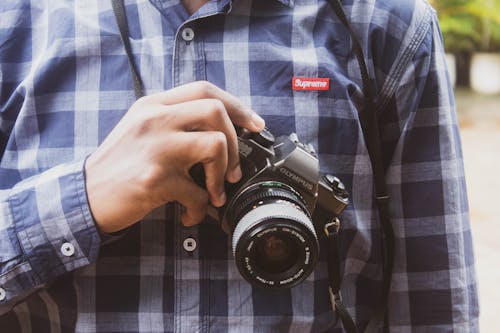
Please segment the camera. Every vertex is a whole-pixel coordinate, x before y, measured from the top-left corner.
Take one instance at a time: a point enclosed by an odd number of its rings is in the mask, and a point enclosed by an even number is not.
[[[223,207],[217,208],[210,206],[208,214],[220,222],[223,230],[232,236],[232,248],[237,267],[241,275],[252,285],[273,288],[285,288],[295,286],[308,277],[313,270],[319,257],[319,246],[318,235],[324,223],[333,219],[341,213],[349,202],[348,194],[343,184],[336,176],[320,174],[318,158],[312,146],[301,143],[296,134],[276,138],[267,128],[257,134],[241,128],[237,128],[240,163],[243,175],[241,180],[236,184],[226,183],[227,202]],[[190,172],[193,178],[199,185],[204,186],[203,169],[198,165]]]

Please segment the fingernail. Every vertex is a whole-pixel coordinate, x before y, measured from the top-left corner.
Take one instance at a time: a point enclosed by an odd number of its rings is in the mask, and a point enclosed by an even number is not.
[[[182,224],[186,227],[190,227],[194,225],[195,223],[195,221],[191,218],[189,217],[187,213],[184,213],[181,218],[181,220]]]
[[[237,167],[233,169],[230,175],[230,182],[235,183],[239,181],[242,177],[242,173],[240,165],[237,166]]]
[[[258,115],[257,113],[253,112],[252,115],[252,121],[255,126],[261,129],[263,129],[265,126],[265,120]]]

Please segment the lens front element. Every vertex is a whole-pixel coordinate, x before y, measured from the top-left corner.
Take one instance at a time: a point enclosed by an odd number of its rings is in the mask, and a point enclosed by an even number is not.
[[[298,206],[286,200],[269,200],[268,202],[262,201],[239,219],[233,234],[233,250],[239,271],[251,284],[269,287],[290,287],[297,284],[306,278],[313,270],[318,254],[318,243],[312,222],[308,215]]]
[[[256,246],[255,261],[261,270],[276,274],[283,274],[293,266],[297,260],[299,248],[294,239],[283,233],[274,232],[260,238],[257,242]]]

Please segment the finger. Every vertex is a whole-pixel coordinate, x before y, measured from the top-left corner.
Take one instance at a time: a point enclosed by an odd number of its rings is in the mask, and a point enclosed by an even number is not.
[[[207,192],[187,178],[183,179],[179,181],[177,192],[177,200],[184,208],[184,209],[181,215],[181,222],[186,226],[192,226],[201,222],[206,214],[209,201],[209,197]]]
[[[248,107],[243,104],[238,98],[219,88],[213,84],[206,81],[198,81],[176,87],[170,90],[147,96],[146,99],[162,104],[170,105],[200,99],[218,99],[224,104],[233,123],[252,131],[261,131],[265,126],[264,120]]]
[[[216,99],[201,99],[168,106],[165,112],[178,115],[174,119],[176,127],[185,131],[215,131],[222,132],[226,137],[228,157],[226,177],[228,181],[233,182],[239,181],[241,177],[241,171],[239,165],[239,160],[238,141],[235,129],[228,115],[225,107],[223,103]]]
[[[205,186],[210,198],[210,201],[214,206],[219,207],[225,203],[226,197],[224,186],[224,177],[226,173],[228,160],[227,143],[225,135],[220,132],[187,132],[183,134],[182,144],[186,147],[185,152],[186,164],[188,168],[185,171],[187,176],[192,166],[198,163],[203,165],[205,176]],[[177,142],[181,143],[181,139]]]

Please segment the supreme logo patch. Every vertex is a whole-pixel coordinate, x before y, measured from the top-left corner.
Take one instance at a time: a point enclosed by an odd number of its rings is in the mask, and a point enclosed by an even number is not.
[[[317,78],[297,77],[293,77],[292,80],[292,86],[293,90],[329,90],[330,88],[330,78]]]

